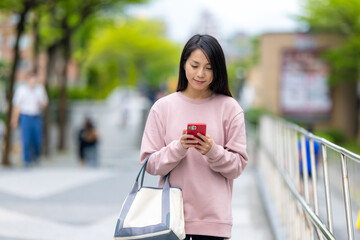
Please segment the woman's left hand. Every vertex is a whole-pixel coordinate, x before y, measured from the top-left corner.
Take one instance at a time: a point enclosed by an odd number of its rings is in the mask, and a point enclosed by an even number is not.
[[[202,154],[205,155],[211,148],[213,144],[213,141],[210,136],[211,135],[207,135],[205,136],[199,133],[198,132],[198,137],[200,138],[198,142],[199,142],[199,145],[196,145],[195,148],[198,151]]]

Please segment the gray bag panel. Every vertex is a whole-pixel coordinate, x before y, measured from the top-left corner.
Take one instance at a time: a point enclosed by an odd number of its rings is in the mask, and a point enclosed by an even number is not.
[[[149,237],[142,237],[136,239],[138,240],[179,240],[177,236],[171,231],[170,232],[162,235],[160,235]],[[122,240],[126,240],[126,238],[122,238]],[[117,239],[116,236],[115,239]]]

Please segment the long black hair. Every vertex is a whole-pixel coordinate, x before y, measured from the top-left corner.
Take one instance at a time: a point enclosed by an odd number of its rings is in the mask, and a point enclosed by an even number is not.
[[[184,67],[186,62],[188,58],[194,50],[199,49],[204,53],[210,63],[213,70],[213,80],[209,87],[215,93],[223,94],[228,96],[232,96],[232,95],[229,89],[228,78],[226,66],[225,57],[222,49],[219,43],[215,38],[211,36],[206,34],[204,35],[196,34],[188,40],[188,41],[185,45],[181,55],[179,70],[179,77],[178,82],[177,91],[182,91],[186,89],[188,85],[188,80],[187,80]]]

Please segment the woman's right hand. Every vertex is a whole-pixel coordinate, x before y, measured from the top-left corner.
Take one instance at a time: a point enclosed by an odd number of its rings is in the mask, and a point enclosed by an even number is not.
[[[197,138],[192,135],[187,134],[187,130],[185,128],[182,132],[182,135],[180,139],[180,143],[181,143],[184,149],[188,149],[190,147],[194,147],[197,143],[198,145],[198,141]]]

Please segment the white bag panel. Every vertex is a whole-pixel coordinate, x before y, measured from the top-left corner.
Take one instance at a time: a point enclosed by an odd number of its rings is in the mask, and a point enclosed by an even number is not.
[[[157,189],[141,188],[138,192],[133,202],[125,219],[123,227],[142,227],[161,223],[162,218],[161,214],[163,213],[161,208],[162,204],[162,189]]]

